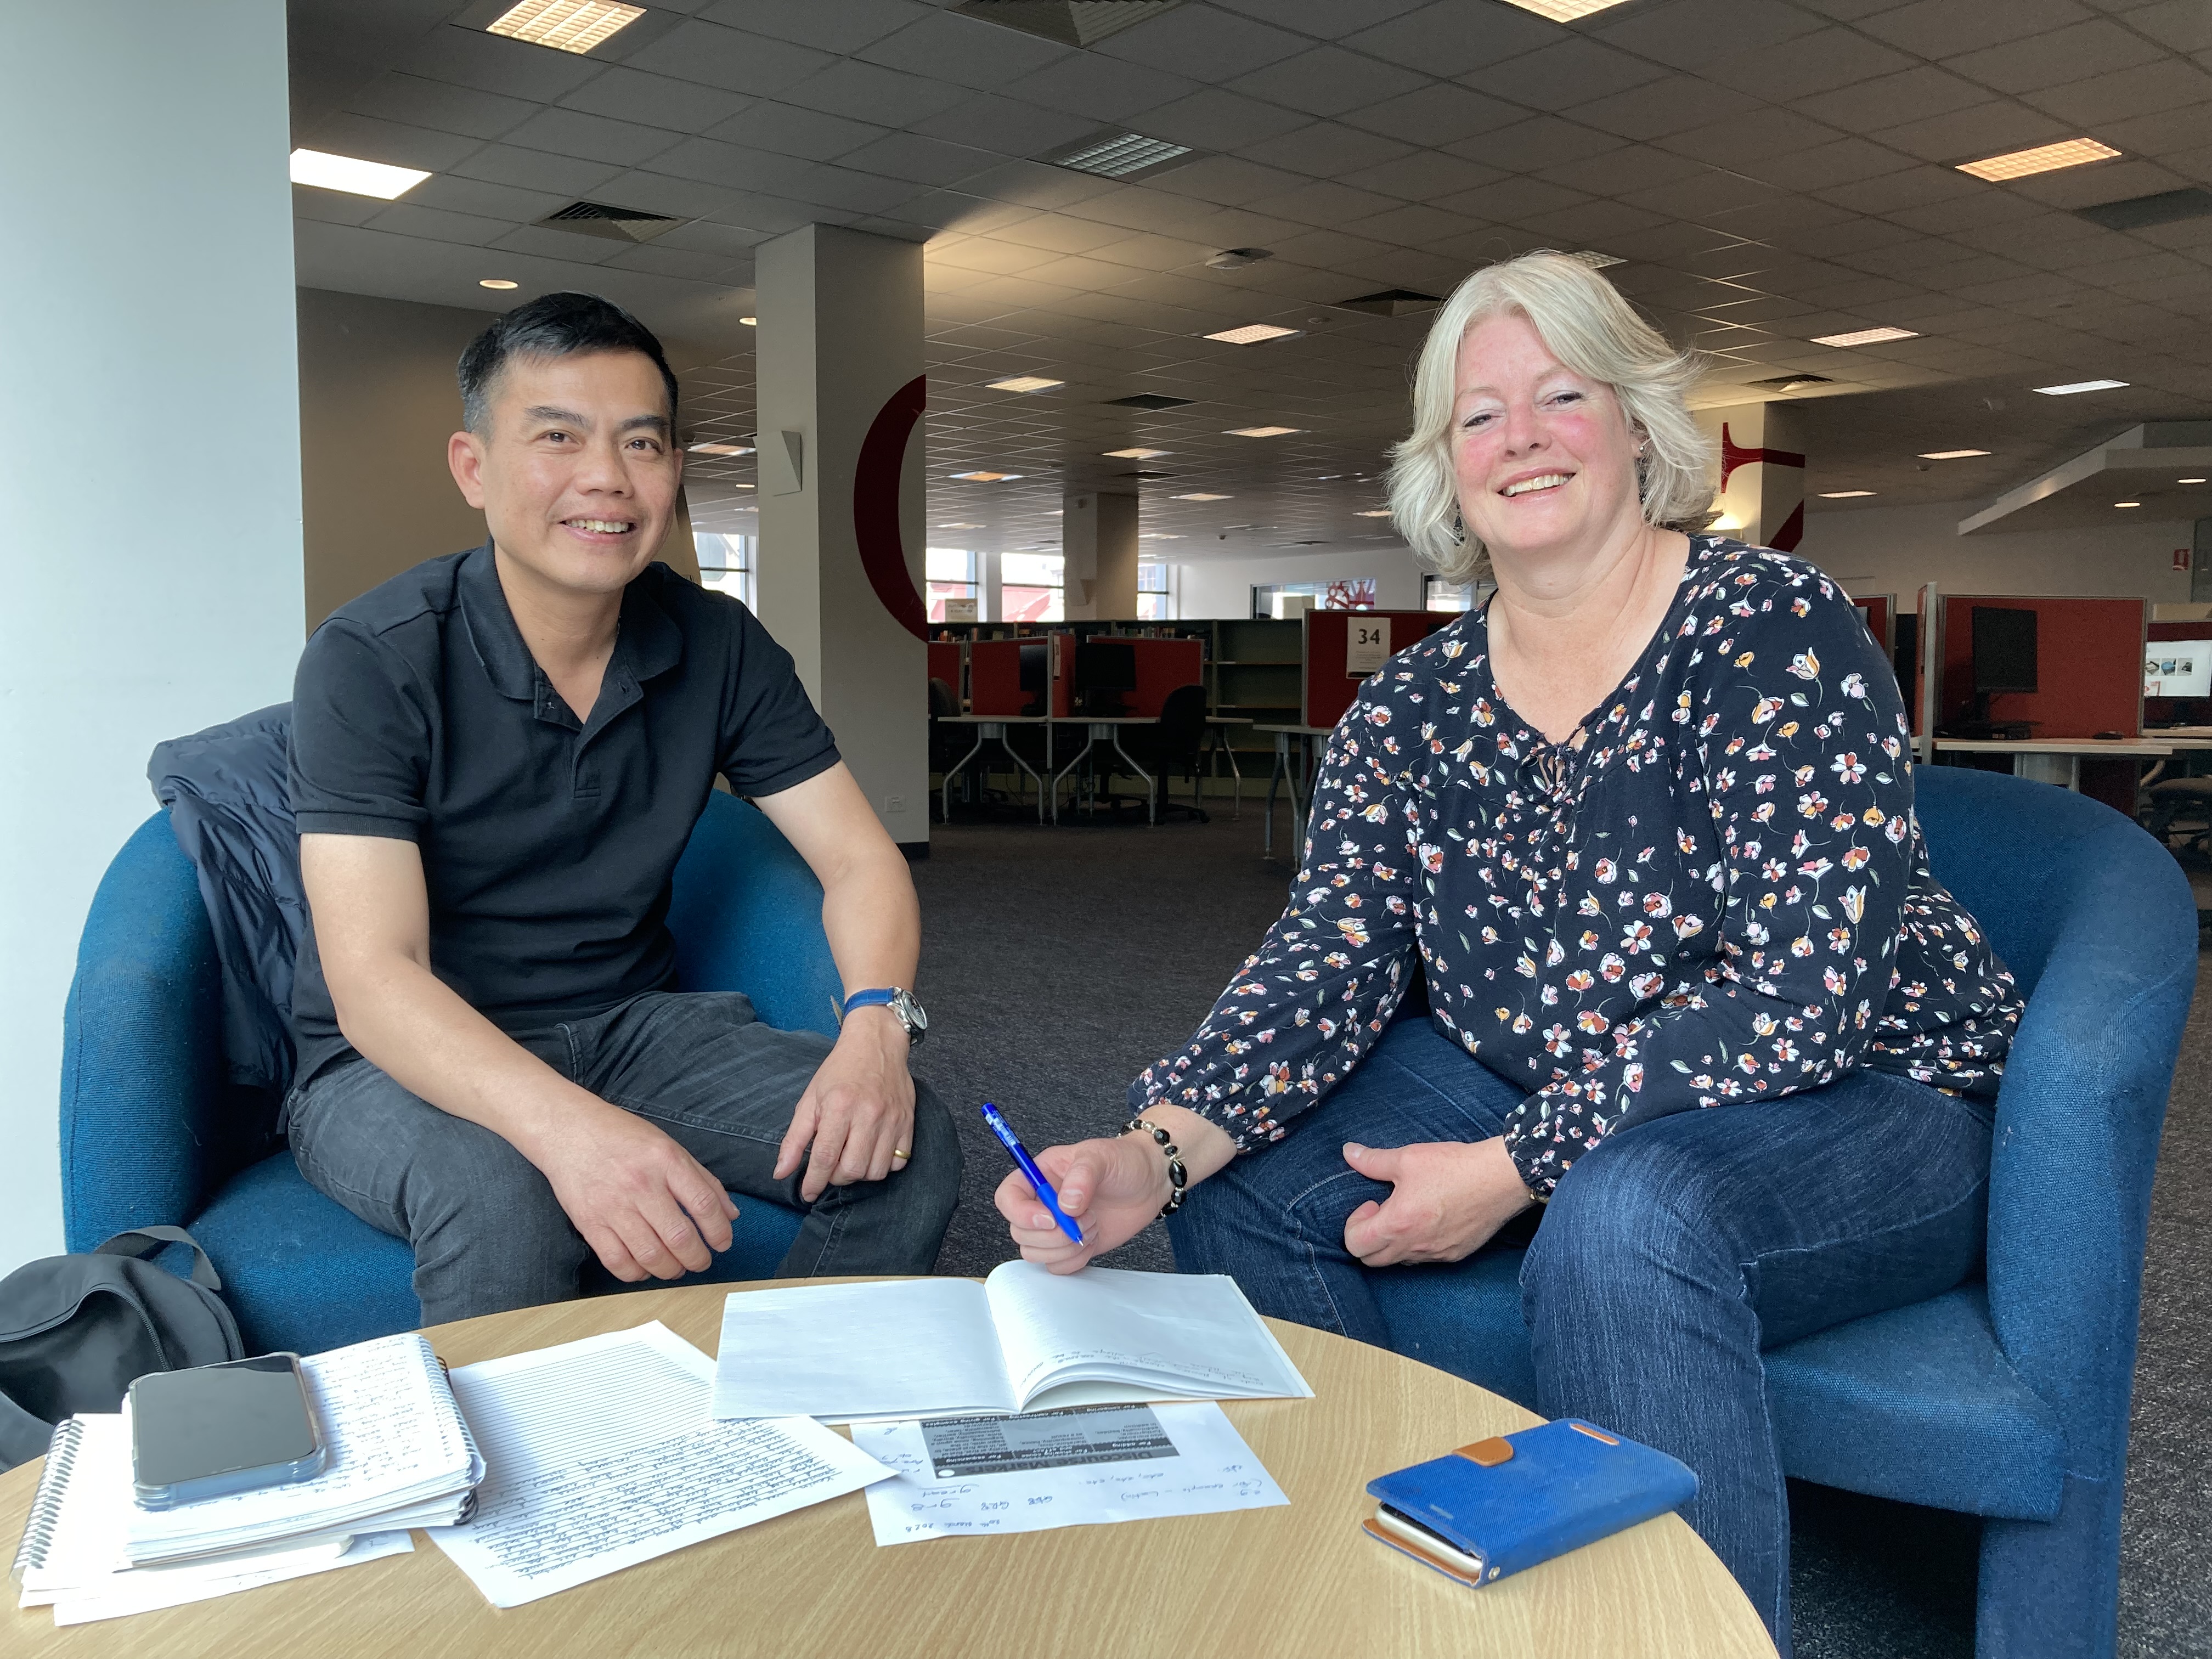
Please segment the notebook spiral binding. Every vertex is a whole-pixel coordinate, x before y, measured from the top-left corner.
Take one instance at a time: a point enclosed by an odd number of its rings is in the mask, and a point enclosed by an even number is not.
[[[29,1513],[23,1538],[11,1569],[11,1578],[19,1583],[28,1570],[43,1566],[54,1534],[64,1492],[82,1438],[82,1425],[72,1416],[57,1425]]]

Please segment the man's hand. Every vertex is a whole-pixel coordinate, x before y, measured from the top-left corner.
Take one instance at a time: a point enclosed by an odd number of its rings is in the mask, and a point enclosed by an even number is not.
[[[709,1267],[712,1250],[726,1250],[732,1243],[731,1219],[738,1212],[720,1182],[667,1134],[644,1119],[593,1099],[586,1106],[562,1113],[559,1131],[524,1150],[546,1177],[566,1214],[611,1273],[625,1282],[674,1278]]]
[[[855,1009],[847,1018],[836,1046],[803,1093],[779,1151],[774,1173],[780,1181],[807,1164],[800,1195],[811,1204],[830,1186],[881,1180],[904,1166],[911,1152],[915,1090],[907,1065],[910,1040],[897,1018],[884,1006]]]
[[[1345,1162],[1370,1180],[1392,1184],[1395,1191],[1384,1204],[1368,1201],[1347,1218],[1344,1233],[1346,1249],[1368,1267],[1461,1261],[1486,1243],[1506,1221],[1534,1202],[1500,1137],[1475,1143],[1421,1143],[1393,1149],[1370,1149],[1352,1142],[1344,1147]]]

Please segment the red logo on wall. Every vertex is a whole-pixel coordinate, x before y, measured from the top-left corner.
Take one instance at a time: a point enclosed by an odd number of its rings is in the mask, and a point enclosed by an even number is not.
[[[2191,553],[2190,548],[2177,548],[2172,550],[2172,569],[2178,572],[2190,571]]]

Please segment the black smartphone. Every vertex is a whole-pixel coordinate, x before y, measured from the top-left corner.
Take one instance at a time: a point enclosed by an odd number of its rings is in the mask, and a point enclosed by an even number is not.
[[[142,1376],[131,1384],[128,1395],[132,1428],[135,1498],[143,1509],[162,1510],[215,1497],[312,1479],[325,1468],[328,1455],[296,1353],[279,1353]]]

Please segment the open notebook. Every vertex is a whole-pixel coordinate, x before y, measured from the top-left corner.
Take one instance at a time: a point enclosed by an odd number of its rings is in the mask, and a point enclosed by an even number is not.
[[[718,1419],[806,1415],[830,1421],[1055,1408],[1075,1405],[1157,1400],[1311,1397],[1312,1391],[1231,1278],[1089,1269],[1064,1278],[1018,1261],[1000,1266],[985,1282],[937,1279],[735,1292],[726,1297],[711,1408]]]

